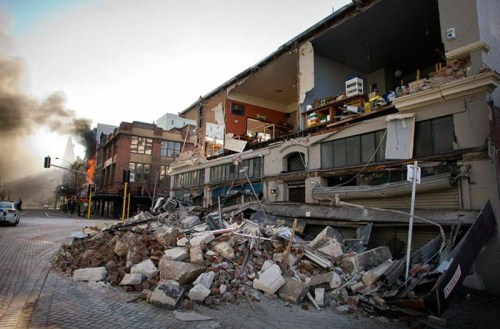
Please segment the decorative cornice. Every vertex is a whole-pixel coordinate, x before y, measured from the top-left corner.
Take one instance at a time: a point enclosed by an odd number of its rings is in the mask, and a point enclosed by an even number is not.
[[[437,103],[447,101],[452,99],[485,91],[488,92],[492,92],[499,84],[500,80],[500,76],[496,71],[491,71],[458,80],[436,87],[423,91],[407,95],[394,99],[393,103],[399,111],[404,111]]]
[[[448,60],[467,57],[471,53],[479,50],[487,52],[490,50],[490,46],[485,42],[480,40],[475,42],[474,42],[459,48],[448,51],[445,55]]]

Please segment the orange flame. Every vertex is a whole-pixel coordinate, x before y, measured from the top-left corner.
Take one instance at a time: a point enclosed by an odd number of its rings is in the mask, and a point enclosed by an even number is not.
[[[86,178],[87,184],[93,184],[94,182],[96,165],[96,161],[95,157],[93,158],[88,160],[87,163],[88,168],[86,172],[87,173],[87,177]]]

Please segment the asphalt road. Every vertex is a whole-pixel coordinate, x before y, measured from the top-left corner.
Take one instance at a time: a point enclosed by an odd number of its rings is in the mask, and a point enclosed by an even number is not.
[[[407,323],[401,320],[382,317],[368,317],[360,315],[339,315],[329,307],[317,312],[312,306],[306,311],[298,305],[289,305],[278,299],[272,300],[264,296],[260,302],[251,304],[244,300],[236,304],[223,305],[216,308],[195,305],[194,312],[211,318],[204,321],[185,322],[176,319],[173,312],[149,304],[144,301],[131,301],[137,294],[126,293],[118,287],[100,286],[77,282],[53,269],[50,264],[50,258],[62,244],[72,241],[69,237],[72,232],[81,230],[85,226],[93,226],[98,221],[111,221],[94,219],[89,220],[50,210],[28,210],[23,212],[21,220],[17,227],[0,226],[0,328],[197,328],[354,328],[358,329],[395,328],[408,328]],[[471,296],[464,293],[459,301],[452,305],[447,328],[490,328],[484,321],[476,327],[478,312],[493,313],[499,304],[498,298],[484,302],[484,298],[478,299],[473,295],[472,300],[475,302],[470,311],[471,316],[467,317]],[[493,314],[494,325],[498,324],[498,316]]]

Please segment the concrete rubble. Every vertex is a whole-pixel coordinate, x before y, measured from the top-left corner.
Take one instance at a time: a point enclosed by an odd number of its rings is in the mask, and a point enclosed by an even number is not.
[[[290,226],[284,220],[255,222],[231,211],[221,221],[213,220],[210,227],[204,223],[203,210],[193,207],[184,207],[156,216],[148,213],[128,219],[122,223],[110,224],[97,229],[89,230],[86,236],[75,234],[71,244],[62,246],[53,259],[53,265],[61,271],[73,276],[74,281],[103,281],[112,285],[120,285],[124,290],[142,292],[142,296],[150,303],[173,310],[186,307],[193,303],[216,307],[224,303],[233,303],[244,299],[251,303],[258,302],[262,296],[276,296],[287,303],[304,305],[310,302],[318,309],[328,307],[341,314],[364,312],[370,314],[392,309],[393,300],[409,299],[413,301],[417,299],[415,289],[420,281],[427,280],[438,264],[438,257],[423,260],[413,256],[409,282],[404,279],[404,259],[394,259],[388,247],[382,246],[369,249],[365,246],[357,251],[348,248],[342,233],[329,226],[308,241],[302,239],[298,232],[290,242]],[[213,227],[214,223],[222,223],[223,227]],[[443,248],[434,254],[439,255]],[[429,244],[428,248],[438,244]]]

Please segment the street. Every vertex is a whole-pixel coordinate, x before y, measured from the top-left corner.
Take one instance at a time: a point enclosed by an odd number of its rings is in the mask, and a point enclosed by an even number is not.
[[[92,226],[97,221],[106,222],[106,220],[89,220],[50,210],[25,210],[17,227],[0,225],[0,328],[196,328],[355,328],[359,329],[388,328],[408,328],[405,322],[380,316],[370,317],[353,314],[340,315],[328,307],[317,312],[311,304],[308,310],[304,310],[300,305],[289,305],[278,299],[273,299],[263,296],[260,302],[250,304],[246,299],[234,304],[227,304],[212,308],[196,305],[194,310],[179,310],[195,312],[211,318],[205,321],[183,322],[176,319],[174,312],[151,305],[142,300],[133,301],[138,293],[125,293],[121,288],[76,282],[51,267],[50,258],[62,243],[67,243],[71,241],[69,237],[72,232],[81,230],[85,226]]]

